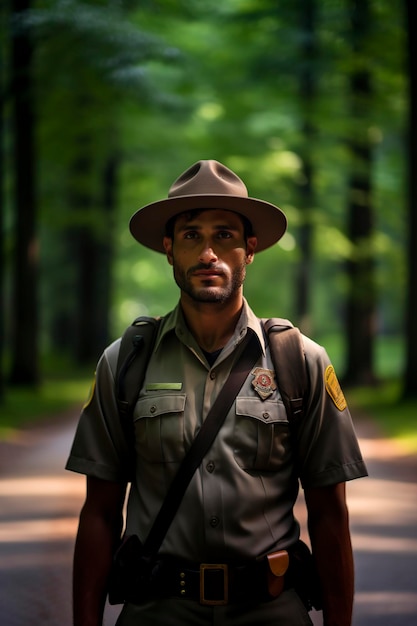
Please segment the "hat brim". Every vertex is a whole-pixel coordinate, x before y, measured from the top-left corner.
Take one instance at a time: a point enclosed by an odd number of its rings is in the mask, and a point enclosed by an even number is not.
[[[257,241],[256,251],[259,252],[274,245],[284,235],[287,225],[287,219],[282,210],[272,204],[262,200],[231,195],[205,194],[170,197],[147,205],[134,213],[130,220],[130,231],[134,238],[143,245],[158,252],[164,253],[163,240],[166,224],[170,218],[183,212],[198,209],[220,209],[233,211],[244,216],[251,222]]]

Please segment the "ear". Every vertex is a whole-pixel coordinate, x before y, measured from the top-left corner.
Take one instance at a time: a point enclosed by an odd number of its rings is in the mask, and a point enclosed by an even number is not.
[[[163,241],[163,247],[164,247],[167,258],[168,261],[170,265],[173,265],[172,243],[172,238],[164,236]]]
[[[246,247],[246,264],[248,265],[252,263],[254,259],[256,246],[257,246],[257,238],[254,236],[252,236],[247,238]]]

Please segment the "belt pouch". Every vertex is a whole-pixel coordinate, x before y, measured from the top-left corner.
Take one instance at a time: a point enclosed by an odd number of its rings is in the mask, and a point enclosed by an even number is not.
[[[285,575],[289,565],[289,556],[287,550],[282,550],[266,555],[267,567],[267,582],[268,592],[271,597],[275,598],[279,596],[283,590]]]

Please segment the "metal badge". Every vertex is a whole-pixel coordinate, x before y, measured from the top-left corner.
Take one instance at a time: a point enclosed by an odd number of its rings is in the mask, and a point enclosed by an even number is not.
[[[265,369],[257,367],[250,373],[254,376],[254,380],[252,381],[252,385],[263,401],[270,396],[277,388],[275,381],[275,373],[273,370]]]

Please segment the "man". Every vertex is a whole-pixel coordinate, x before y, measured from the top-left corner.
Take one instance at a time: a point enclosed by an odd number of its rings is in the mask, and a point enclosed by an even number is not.
[[[303,340],[309,383],[304,415],[295,434],[290,433],[288,418],[275,382],[271,356],[260,323],[242,295],[246,269],[254,260],[254,254],[276,243],[286,231],[286,217],[275,205],[249,197],[245,186],[238,176],[217,161],[200,161],[187,170],[171,187],[168,198],[148,205],[134,214],[129,228],[138,242],[166,255],[181,293],[177,308],[163,318],[133,415],[135,433],[127,443],[120,422],[115,395],[115,375],[119,341],[110,346],[99,361],[93,394],[82,413],[67,468],[87,475],[87,496],[81,512],[74,559],[74,626],[101,626],[113,556],[122,534],[124,500],[129,479],[129,446],[135,448],[135,471],[131,480],[125,535],[137,535],[143,543],[162,504],[173,477],[250,335],[255,335],[259,357],[235,399],[218,434],[190,482],[160,549],[161,570],[155,568],[148,591],[132,588],[117,623],[121,626],[230,624],[234,626],[299,625],[312,623],[299,595],[296,578],[290,576],[300,530],[292,512],[300,481],[304,489],[312,549],[322,592],[323,619],[326,626],[350,626],[354,584],[353,563],[344,482],[367,475],[348,410],[325,350],[304,336]],[[267,554],[290,555],[290,566],[278,586],[270,589]],[[221,576],[220,590],[207,603],[206,574],[214,563]]]

